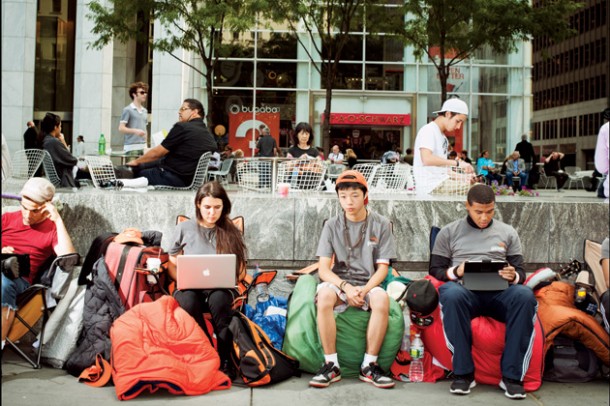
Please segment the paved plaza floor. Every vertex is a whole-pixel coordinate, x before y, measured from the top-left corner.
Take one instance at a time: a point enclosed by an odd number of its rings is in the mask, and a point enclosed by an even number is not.
[[[253,388],[234,386],[228,390],[216,391],[200,396],[174,396],[163,390],[150,394],[143,394],[127,402],[152,405],[165,405],[169,401],[174,405],[294,406],[301,405],[311,406],[408,405],[426,406],[439,405],[447,406],[458,405],[506,405],[518,403],[522,405],[575,406],[601,406],[609,404],[609,383],[601,379],[590,382],[565,384],[545,382],[539,390],[528,394],[525,400],[518,401],[507,399],[499,388],[487,385],[477,385],[467,397],[449,394],[450,381],[442,381],[435,383],[397,383],[395,388],[386,390],[376,388],[355,378],[345,379],[325,389],[308,388],[309,373],[303,375],[272,386]],[[2,405],[89,406],[113,404],[119,403],[113,387],[92,388],[81,383],[64,371],[45,367],[36,371],[23,362],[11,350],[4,350],[2,367]]]

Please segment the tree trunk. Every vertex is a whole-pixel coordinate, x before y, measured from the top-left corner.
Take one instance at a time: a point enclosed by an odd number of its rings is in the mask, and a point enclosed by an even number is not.
[[[330,119],[332,99],[332,87],[336,76],[336,72],[337,68],[335,63],[329,63],[328,68],[326,73],[325,84],[326,91],[325,94],[325,100],[324,119],[322,127],[322,146],[325,156],[328,152],[330,147]]]
[[[206,118],[206,122],[208,127],[213,135],[213,130],[212,126],[216,123],[212,123],[213,117],[217,117],[214,113],[214,106],[213,102],[214,100],[212,88],[213,68],[209,67],[206,67],[205,82],[206,80],[206,89],[208,106],[208,110]]]

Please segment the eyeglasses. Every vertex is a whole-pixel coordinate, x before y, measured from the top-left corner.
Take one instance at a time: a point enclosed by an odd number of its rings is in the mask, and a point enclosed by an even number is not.
[[[191,108],[189,107],[182,107],[178,110],[181,112],[187,110],[191,110]]]
[[[45,208],[45,206],[43,205],[38,207],[34,209],[31,209],[24,206],[23,203],[21,203],[21,207],[25,210],[32,213],[37,214],[41,213]]]
[[[139,91],[136,93],[141,94],[148,94],[148,92],[146,91]]]
[[[411,313],[410,315],[412,323],[417,325],[418,326],[422,327],[426,327],[430,326],[433,322],[434,320],[433,316],[420,317],[420,316],[414,313]]]

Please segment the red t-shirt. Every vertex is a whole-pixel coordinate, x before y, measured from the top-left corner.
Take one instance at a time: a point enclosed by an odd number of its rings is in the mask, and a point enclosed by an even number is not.
[[[24,225],[21,210],[7,213],[2,215],[2,247],[12,246],[16,254],[30,254],[30,275],[26,279],[31,283],[35,279],[38,272],[42,270],[40,268],[54,253],[54,248],[58,243],[56,226],[51,220],[46,219],[40,223],[32,225]]]

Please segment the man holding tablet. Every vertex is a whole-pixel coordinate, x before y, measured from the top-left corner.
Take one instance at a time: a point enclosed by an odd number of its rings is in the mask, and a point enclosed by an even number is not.
[[[532,290],[522,284],[525,280],[524,263],[520,240],[514,228],[493,218],[495,207],[495,194],[489,186],[477,184],[468,191],[466,206],[468,216],[444,226],[438,234],[431,255],[429,274],[445,282],[439,289],[440,301],[445,335],[448,348],[453,354],[453,368],[455,379],[450,388],[451,393],[465,395],[476,385],[474,378],[474,365],[471,352],[472,344],[471,319],[480,316],[489,316],[506,324],[505,346],[501,363],[502,379],[499,385],[510,399],[521,399],[526,397],[523,385],[523,379],[528,368],[532,349],[537,303]],[[474,261],[491,266],[494,261],[507,263],[497,271],[498,278],[505,280],[499,290],[471,290],[462,284],[462,279],[468,280],[465,269],[475,268]]]

